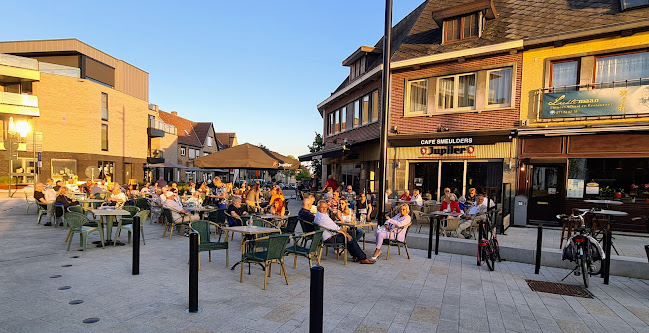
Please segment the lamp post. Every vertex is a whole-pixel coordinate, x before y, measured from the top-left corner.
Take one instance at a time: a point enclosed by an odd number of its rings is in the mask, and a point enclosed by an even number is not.
[[[20,121],[14,122],[13,117],[10,117],[8,126],[9,156],[9,169],[8,192],[8,197],[13,197],[14,192],[12,195],[11,190],[12,177],[13,169],[13,156],[12,149],[13,145],[12,138],[18,134],[19,134],[19,138],[17,142],[18,146],[16,150],[16,157],[18,157],[18,151],[26,151],[26,142],[24,145],[20,142],[21,138],[26,138],[28,134],[31,130],[30,124],[26,121]]]

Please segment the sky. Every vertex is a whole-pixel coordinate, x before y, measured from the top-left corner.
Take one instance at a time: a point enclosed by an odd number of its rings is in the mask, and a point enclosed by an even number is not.
[[[342,66],[342,61],[362,45],[374,45],[383,35],[385,1],[378,0],[222,1],[114,1],[106,2],[61,0],[57,1],[8,1],[2,4],[4,12],[18,15],[3,15],[3,27],[0,36],[2,41],[76,38],[98,49],[149,72],[149,101],[166,111],[178,111],[179,116],[195,121],[212,121],[217,132],[236,132],[239,143],[263,144],[270,149],[286,155],[298,156],[309,152],[307,146],[312,143],[316,132],[322,133],[322,120],[315,106],[330,95],[349,73],[348,67]],[[394,0],[393,26],[424,0]]]

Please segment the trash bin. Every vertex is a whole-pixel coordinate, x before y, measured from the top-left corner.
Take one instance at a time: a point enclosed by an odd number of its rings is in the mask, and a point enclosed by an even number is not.
[[[528,197],[524,195],[518,195],[515,197],[514,212],[514,225],[521,226],[527,225],[527,221]]]

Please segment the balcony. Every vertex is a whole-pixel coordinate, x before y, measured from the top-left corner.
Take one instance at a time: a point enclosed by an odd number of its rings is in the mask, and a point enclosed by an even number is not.
[[[40,75],[38,61],[34,59],[15,56],[7,54],[0,54],[0,82],[6,82],[15,83],[23,81],[40,81]]]
[[[34,116],[39,116],[40,112],[38,106],[38,100],[37,96],[33,95],[21,94],[5,92],[0,92],[0,113],[15,114],[19,115]]]
[[[164,163],[165,161],[163,154],[164,152],[160,150],[148,150],[148,152],[147,163],[152,164]]]
[[[149,119],[149,126],[147,130],[149,137],[164,137],[166,133],[176,135],[177,131],[175,126],[169,125],[162,121],[154,119]]]
[[[534,110],[536,114],[536,122],[587,120],[594,119],[616,119],[649,117],[649,78],[639,79],[555,87],[540,89],[534,92]]]

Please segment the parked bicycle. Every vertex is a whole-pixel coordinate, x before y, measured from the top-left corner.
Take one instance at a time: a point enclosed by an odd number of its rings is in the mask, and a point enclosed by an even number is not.
[[[501,260],[498,240],[488,217],[484,217],[481,221],[478,221],[478,227],[482,230],[480,238],[478,242],[478,265],[482,265],[482,262],[486,263],[490,271],[494,271],[496,259],[499,263]]]
[[[601,265],[602,261],[605,257],[602,247],[599,243],[593,236],[591,230],[586,228],[584,217],[585,214],[595,212],[593,209],[580,214],[562,215],[556,215],[560,219],[568,218],[570,223],[580,224],[576,229],[578,233],[570,238],[563,250],[562,260],[569,260],[576,263],[576,267],[564,277],[561,281],[565,280],[569,275],[574,273],[575,276],[582,276],[584,287],[589,288],[589,276],[599,274],[601,270]]]

